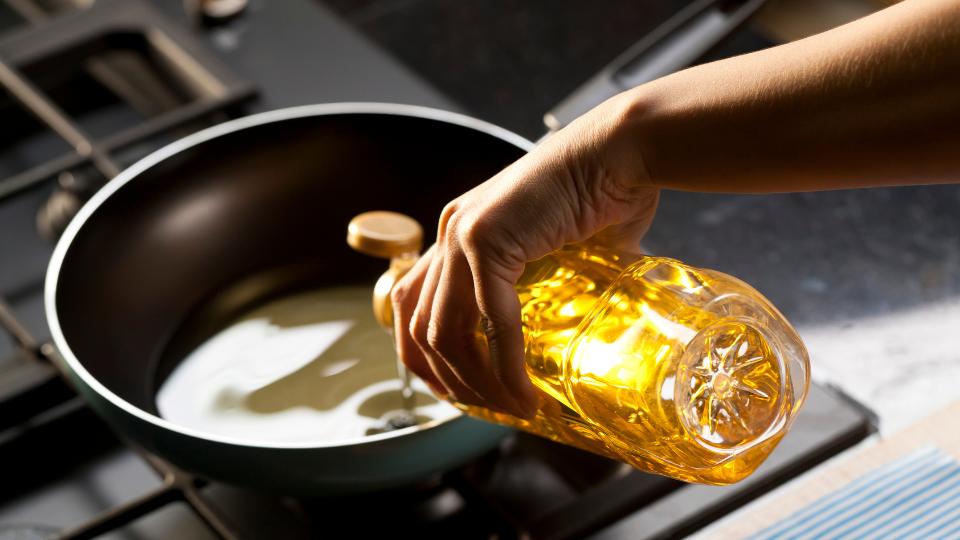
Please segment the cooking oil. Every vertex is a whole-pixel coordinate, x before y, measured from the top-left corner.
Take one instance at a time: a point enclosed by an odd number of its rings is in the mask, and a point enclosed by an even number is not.
[[[522,308],[527,372],[542,396],[540,409],[530,421],[472,406],[456,405],[467,413],[630,463],[640,469],[692,482],[723,485],[739,481],[757,468],[779,442],[806,393],[806,358],[798,339],[776,310],[747,285],[717,272],[696,269],[667,258],[645,257],[624,269],[619,255],[598,248],[568,247],[529,265],[517,285]],[[782,360],[794,353],[793,365]]]

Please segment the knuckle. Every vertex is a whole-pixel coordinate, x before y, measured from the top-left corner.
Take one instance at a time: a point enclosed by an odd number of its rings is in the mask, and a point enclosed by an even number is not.
[[[484,337],[487,345],[491,351],[495,356],[499,356],[506,344],[504,343],[508,335],[510,326],[517,323],[508,320],[498,315],[492,315],[482,319],[482,325]]]
[[[445,232],[449,227],[451,219],[453,219],[459,207],[458,200],[454,200],[446,204],[441,213],[438,225],[438,232],[441,234],[445,234]]]
[[[405,301],[409,296],[411,292],[411,287],[404,279],[396,283],[390,292],[390,301],[395,314],[399,316],[404,313]]]
[[[524,245],[528,243],[520,234],[505,227],[501,227],[494,219],[486,217],[480,217],[463,220],[458,228],[458,240],[465,252],[472,253],[487,270],[500,270],[504,271],[517,265],[521,265],[526,262]]]
[[[443,209],[441,213],[441,221],[445,221],[449,219],[456,211],[459,205],[458,199],[454,199],[446,204]]]
[[[447,226],[444,232],[444,238],[448,251],[452,248],[462,248],[462,242],[460,242],[460,221],[457,217],[453,217],[447,224]]]
[[[443,325],[435,318],[433,318],[428,325],[426,333],[426,340],[428,345],[434,350],[439,352],[448,350],[448,342],[441,326]]]
[[[399,302],[406,298],[409,293],[410,289],[409,285],[404,282],[406,281],[402,279],[394,284],[390,292],[391,301],[396,305]]]
[[[464,220],[458,225],[457,232],[457,239],[461,245],[472,249],[476,249],[482,246],[484,239],[489,237],[489,227],[484,219],[474,218],[476,219]]]
[[[422,322],[421,318],[415,315],[411,320],[409,328],[409,332],[415,344],[417,344],[420,348],[425,349],[429,347],[428,336],[428,325]]]

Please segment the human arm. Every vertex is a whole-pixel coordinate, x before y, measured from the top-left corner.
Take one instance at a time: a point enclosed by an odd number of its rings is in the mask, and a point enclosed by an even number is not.
[[[453,201],[440,218],[437,243],[395,289],[396,334],[402,359],[422,378],[466,404],[484,404],[527,417],[536,406],[536,397],[524,370],[519,304],[513,287],[525,264],[565,244],[590,239],[634,250],[653,217],[659,188],[721,192],[776,192],[954,181],[960,177],[960,2],[944,0],[909,0],[871,16],[801,41],[685,70],[616,96],[572,123],[495,177]],[[472,340],[480,321],[484,322],[490,349]]]
[[[682,71],[621,95],[631,119],[620,126],[622,137],[634,142],[655,185],[680,190],[762,193],[947,182],[960,179],[960,2],[953,0],[909,0],[849,24],[803,40]]]

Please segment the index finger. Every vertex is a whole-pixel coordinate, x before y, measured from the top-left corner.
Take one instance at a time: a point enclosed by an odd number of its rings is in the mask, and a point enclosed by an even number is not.
[[[406,274],[397,283],[390,294],[394,313],[394,336],[397,353],[406,366],[415,374],[429,384],[434,393],[445,395],[444,387],[429,365],[423,353],[409,332],[410,322],[420,296],[426,273],[435,252],[435,246],[431,246]]]

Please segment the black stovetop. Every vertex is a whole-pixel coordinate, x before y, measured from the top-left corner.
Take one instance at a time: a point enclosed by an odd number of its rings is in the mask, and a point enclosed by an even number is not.
[[[73,530],[73,537],[138,538],[216,538],[221,526],[243,538],[306,538],[341,532],[469,538],[504,537],[564,538],[593,532],[606,537],[655,538],[681,534],[698,528],[864,438],[873,428],[867,413],[834,390],[815,386],[794,428],[759,472],[746,481],[726,488],[687,485],[634,471],[601,458],[525,435],[510,436],[499,449],[459,469],[407,489],[358,498],[297,500],[199,481],[179,474],[164,479],[157,471],[172,472],[161,462],[143,457],[117,439],[44,362],[44,344],[50,340],[42,310],[42,278],[52,245],[37,233],[36,216],[57,186],[57,178],[36,176],[0,202],[0,318],[6,313],[21,332],[0,331],[0,461],[4,486],[0,493],[0,539],[44,537],[56,531]],[[102,127],[118,121],[132,127],[143,118],[113,107],[88,80],[84,88],[107,104],[84,118],[82,124],[121,167],[165,141],[229,117],[291,105],[338,101],[392,101],[469,111],[535,137],[541,109],[568,91],[572,75],[523,70],[541,62],[561,64],[564,57],[589,49],[590,60],[573,71],[578,79],[601,65],[599,50],[608,55],[635,38],[608,39],[593,49],[586,40],[545,58],[512,61],[505,69],[509,77],[529,77],[510,94],[498,89],[484,69],[470,73],[484,57],[477,46],[460,39],[450,50],[421,55],[425,48],[441,50],[431,40],[444,40],[443,29],[424,34],[416,28],[401,29],[403,5],[424,24],[437,2],[364,2],[367,11],[351,11],[347,2],[332,2],[360,31],[321,4],[307,0],[253,1],[244,15],[225,25],[201,31],[189,29],[179,1],[158,0],[152,4],[169,22],[213,56],[214,70],[237,89],[232,99],[180,118],[175,129],[164,129],[153,135],[129,136],[122,146]],[[25,179],[38,157],[70,152],[42,130],[25,130],[26,144],[7,134],[0,138],[0,172],[6,178],[8,166]],[[25,66],[39,60],[18,47],[32,30],[0,12],[0,61],[22,53]],[[534,29],[533,39],[567,39],[555,31],[558,23],[535,22],[536,9],[515,7],[505,33]],[[644,32],[675,10],[678,2],[661,2],[653,10],[618,21],[640,21]],[[59,100],[64,100],[63,81],[41,74],[47,67],[23,67]],[[462,25],[472,10],[485,13],[486,21],[502,22],[491,7],[464,3],[463,12],[447,14]],[[27,127],[30,119],[8,100],[0,101],[0,114]],[[553,92],[524,102],[532,87],[562,80]],[[428,69],[443,62],[453,62],[459,53],[469,60],[459,71]],[[363,37],[361,30],[388,47],[405,65]],[[419,34],[405,48],[392,46],[405,32]],[[46,55],[69,36],[58,29],[59,38],[41,48]],[[583,26],[583,9],[570,6],[567,15]],[[136,517],[115,512],[125,505],[138,511]],[[456,97],[456,103],[436,90],[425,78]],[[73,15],[67,12],[48,22],[59,25]],[[213,509],[213,514],[196,512],[195,505]],[[131,523],[112,530],[110,520]],[[629,11],[631,3],[619,1],[617,9]],[[0,179],[0,193],[14,191]],[[77,105],[64,101],[68,114]],[[737,43],[758,43],[740,36]]]

